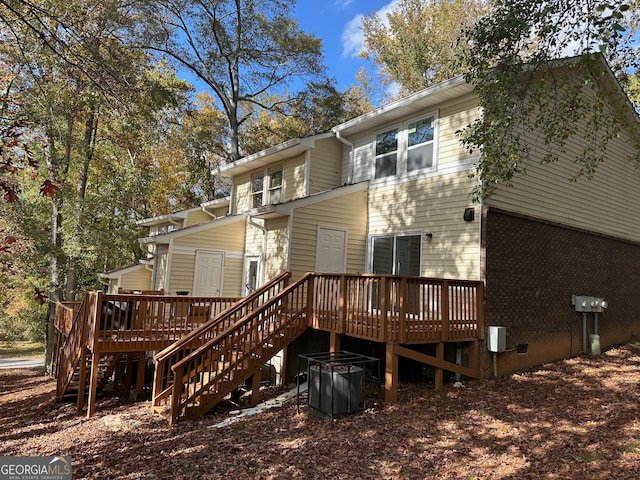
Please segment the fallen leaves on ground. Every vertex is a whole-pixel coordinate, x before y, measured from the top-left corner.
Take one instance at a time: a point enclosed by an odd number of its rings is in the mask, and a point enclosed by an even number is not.
[[[497,379],[467,381],[462,389],[447,386],[439,392],[422,383],[401,383],[398,403],[379,406],[334,421],[314,418],[302,404],[298,413],[296,400],[220,429],[213,426],[227,417],[229,408],[219,408],[199,421],[183,421],[170,428],[165,418],[151,413],[149,403],[106,397],[99,400],[96,415],[89,419],[77,414],[75,404],[55,402],[55,382],[31,370],[0,370],[0,455],[50,456],[67,454],[73,458],[73,479],[298,479],[536,479],[640,479],[640,342],[616,347],[599,356],[584,356],[544,365],[540,369]]]

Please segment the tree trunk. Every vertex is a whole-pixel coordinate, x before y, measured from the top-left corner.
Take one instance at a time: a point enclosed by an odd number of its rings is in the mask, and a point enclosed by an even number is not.
[[[77,182],[74,215],[73,236],[79,239],[82,235],[82,213],[83,213],[90,168],[95,148],[95,142],[98,123],[98,117],[95,105],[91,106],[85,124],[85,129],[82,148],[83,156]],[[78,287],[78,274],[80,269],[81,257],[77,256],[72,256],[68,259],[65,295],[65,300],[70,301],[75,301]],[[82,246],[82,240],[80,242]]]
[[[50,368],[53,357],[53,349],[55,334],[55,317],[56,303],[62,298],[61,277],[60,264],[62,255],[61,251],[60,226],[62,219],[62,213],[63,199],[59,189],[52,200],[50,218],[50,238],[52,246],[49,261],[49,281],[50,285],[49,294],[49,304],[47,320],[45,356],[45,366]],[[55,157],[55,146],[53,136],[49,134],[49,143],[47,153],[47,165],[50,171],[55,175],[58,169],[57,161]]]

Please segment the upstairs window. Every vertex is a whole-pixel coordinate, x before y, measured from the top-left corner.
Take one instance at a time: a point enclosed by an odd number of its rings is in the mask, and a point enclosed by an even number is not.
[[[433,163],[434,124],[435,118],[431,116],[424,119],[409,123],[407,129],[408,138],[407,149],[407,172],[411,172],[432,167]]]
[[[263,206],[264,182],[264,174],[254,174],[251,181],[252,203],[252,208],[258,208]]]
[[[375,134],[375,158],[373,168],[373,179],[388,179],[392,177],[402,177],[433,168],[435,164],[435,145],[437,118],[435,114],[409,121],[392,129]]]
[[[393,129],[388,131],[381,133],[376,136],[376,142],[375,151],[376,155],[375,160],[375,178],[377,179],[396,175],[397,170],[398,136],[398,129]]]
[[[269,169],[269,204],[276,204],[281,202],[282,200],[283,173],[281,167],[276,169]]]

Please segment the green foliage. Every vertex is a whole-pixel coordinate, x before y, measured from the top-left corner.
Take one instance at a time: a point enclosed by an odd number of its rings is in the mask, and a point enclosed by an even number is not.
[[[276,104],[281,105],[278,112],[263,108],[254,108],[249,120],[243,125],[241,146],[244,153],[248,155],[268,148],[293,138],[301,138],[329,131],[333,126],[367,112],[371,109],[368,93],[359,86],[353,85],[347,90],[340,92],[336,90],[333,80],[323,82],[310,82],[305,89],[292,99],[278,95],[271,95],[262,103]]]
[[[487,11],[487,3],[480,0],[456,0],[446,1],[424,0],[401,0],[395,5],[394,10],[387,14],[385,19],[376,14],[364,18],[363,22],[365,42],[365,49],[362,56],[375,62],[380,68],[382,83],[387,85],[394,81],[399,85],[401,95],[411,93],[452,77],[465,71],[467,66],[460,59],[466,46],[458,40],[463,30],[471,25]]]
[[[472,194],[476,200],[490,196],[500,184],[509,186],[516,177],[525,173],[529,162],[553,163],[566,153],[569,142],[580,145],[569,154],[577,169],[572,181],[582,176],[592,178],[599,164],[605,161],[608,145],[624,130],[631,131],[634,142],[638,142],[634,116],[625,98],[609,80],[609,65],[623,81],[629,68],[634,68],[635,57],[628,55],[632,48],[628,41],[633,31],[632,20],[636,12],[631,12],[629,5],[587,0],[532,2],[525,0],[495,0],[491,14],[480,19],[466,34],[464,41],[469,47],[464,60],[470,66],[465,78],[476,87],[483,116],[461,132],[463,142],[469,150],[481,154],[476,174],[480,184]]]

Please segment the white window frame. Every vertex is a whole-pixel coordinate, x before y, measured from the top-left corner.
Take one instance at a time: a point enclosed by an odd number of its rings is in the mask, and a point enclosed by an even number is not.
[[[266,175],[263,171],[263,173],[256,172],[251,174],[250,179],[250,188],[251,194],[250,209],[261,207],[265,205],[265,191]],[[254,190],[254,180],[262,175],[262,190]],[[256,198],[260,195],[260,205],[256,205]]]
[[[276,167],[272,167],[268,169],[268,185],[267,194],[269,205],[273,204],[278,203],[282,203],[283,199],[284,185],[284,169],[282,165]],[[274,187],[272,183],[272,176],[274,172],[280,172],[280,184]],[[272,196],[278,189],[280,193],[280,200],[277,202],[272,202]]]
[[[372,169],[372,180],[379,181],[385,179],[394,178],[398,176],[400,158],[401,156],[401,138],[402,130],[401,126],[395,125],[375,132],[374,135],[373,147],[374,159]],[[387,175],[382,177],[376,178],[377,167],[378,159],[389,155],[392,153],[384,153],[380,155],[377,154],[377,140],[379,135],[391,132],[395,130],[396,132],[395,169],[395,175]]]
[[[276,203],[282,203],[284,200],[284,195],[285,173],[284,165],[278,165],[267,167],[261,171],[253,172],[250,177],[250,185],[251,197],[250,208],[253,209],[275,204],[271,201],[273,192],[279,189],[280,191],[280,201]],[[281,172],[281,185],[274,187],[271,184],[271,175],[277,171]],[[262,176],[263,180],[262,191],[254,191],[254,178],[259,176]],[[261,206],[255,206],[255,198],[259,193],[261,196]]]
[[[412,117],[400,123],[388,125],[384,128],[376,130],[373,135],[372,146],[372,155],[373,161],[371,162],[370,177],[372,183],[393,183],[405,179],[411,179],[420,176],[427,172],[432,172],[437,170],[438,160],[439,115],[439,111],[436,110]],[[409,138],[408,130],[409,124],[429,118],[433,117],[433,140],[419,145],[426,145],[431,143],[433,151],[431,166],[408,172],[408,152],[409,148],[408,144]],[[398,129],[398,139],[396,165],[396,174],[394,175],[376,178],[376,161],[378,157],[376,154],[376,145],[378,135],[395,129]]]

